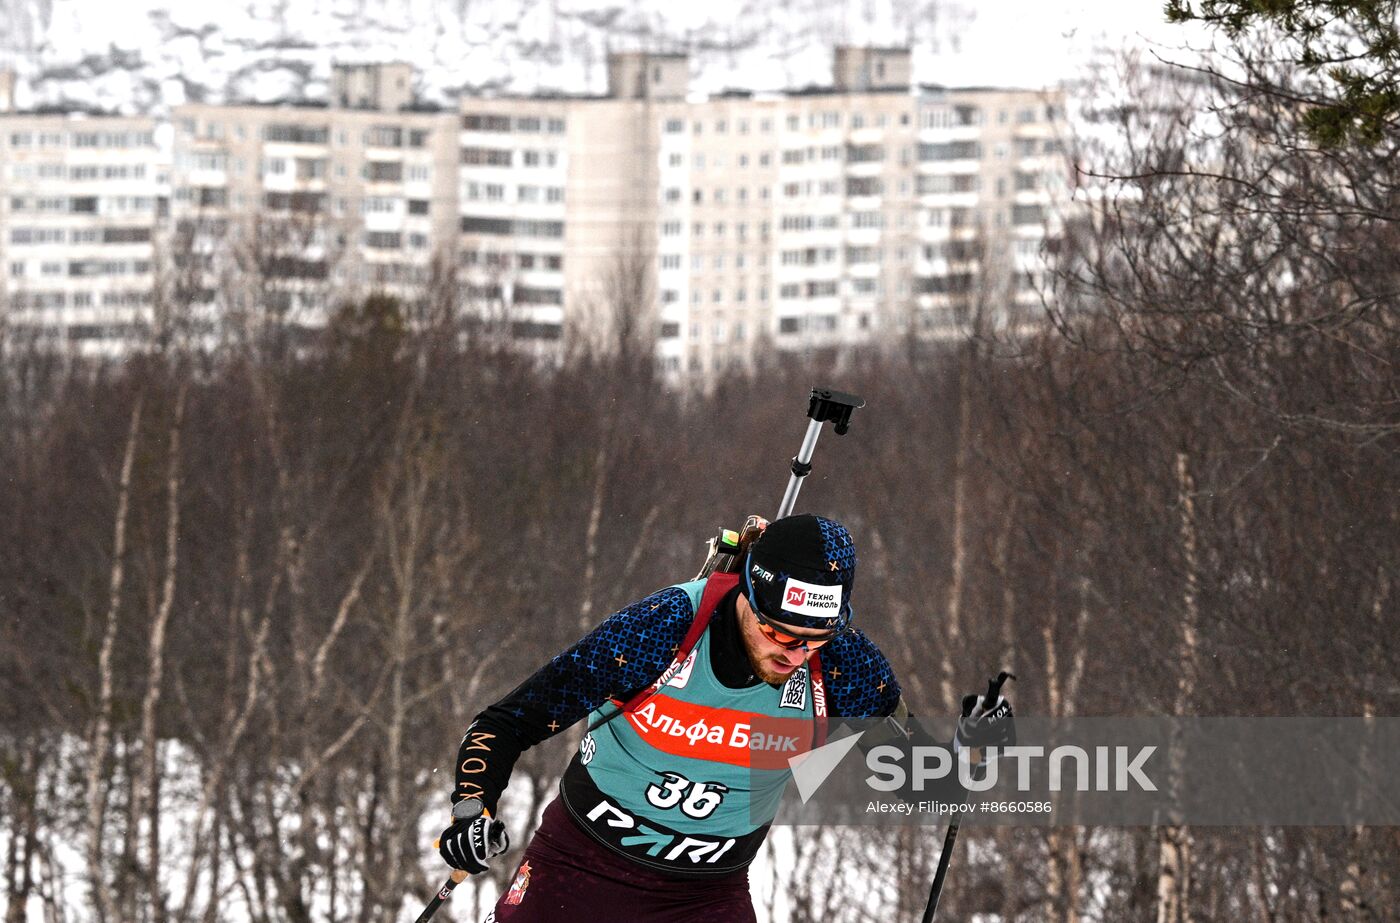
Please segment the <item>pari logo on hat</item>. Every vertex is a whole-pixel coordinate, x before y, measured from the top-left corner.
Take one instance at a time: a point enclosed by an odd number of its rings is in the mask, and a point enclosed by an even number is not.
[[[815,585],[789,576],[786,584],[782,607],[782,611],[812,618],[835,620],[840,614],[843,588],[839,585]]]

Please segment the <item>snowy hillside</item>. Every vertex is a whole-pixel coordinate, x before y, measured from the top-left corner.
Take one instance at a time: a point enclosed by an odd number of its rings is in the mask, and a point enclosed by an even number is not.
[[[915,48],[916,79],[925,82],[1045,85],[1069,75],[1092,47],[1118,42],[1161,16],[1140,10],[1134,19],[1107,18],[1088,0],[1034,4],[1019,0],[716,0],[702,5],[656,0],[239,0],[222,4],[171,3],[158,0],[0,0],[0,63],[20,71],[20,105],[81,105],[127,112],[155,111],[187,101],[268,100],[323,97],[332,61],[410,60],[419,68],[421,97],[443,103],[459,92],[604,91],[604,56],[611,47],[690,52],[695,90],[711,93],[729,87],[775,89],[828,81],[831,46],[840,43],[910,44]]]

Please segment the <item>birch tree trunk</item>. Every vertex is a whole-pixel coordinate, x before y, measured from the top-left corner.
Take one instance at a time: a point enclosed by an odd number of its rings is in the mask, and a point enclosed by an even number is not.
[[[132,410],[119,478],[117,505],[114,522],[112,565],[109,577],[109,595],[103,640],[98,659],[99,698],[97,715],[90,744],[86,792],[88,839],[86,856],[98,923],[106,923],[113,918],[116,909],[106,884],[102,860],[105,834],[105,817],[107,805],[107,789],[104,778],[111,742],[114,688],[114,672],[113,659],[118,632],[120,606],[123,587],[132,472],[144,401],[139,396]]]
[[[964,354],[960,360],[958,384],[959,405],[953,477],[953,527],[951,573],[945,608],[946,631],[941,661],[941,690],[943,708],[954,706],[956,702],[955,658],[961,646],[961,609],[967,561],[966,537],[967,477],[970,464],[971,442],[971,377],[973,356]],[[973,349],[970,343],[964,350]]]
[[[145,887],[155,923],[165,923],[166,907],[160,884],[161,861],[158,787],[159,779],[159,747],[157,716],[162,690],[167,629],[173,607],[178,567],[181,473],[181,434],[188,387],[182,385],[177,397],[169,439],[166,485],[167,491],[165,553],[161,598],[152,623],[148,649],[148,683],[142,707],[141,741],[142,755],[141,778],[135,789],[131,814],[133,824],[147,823],[147,852],[145,866]]]
[[[21,752],[13,756],[4,753],[4,762],[0,766],[0,777],[10,794],[9,803],[13,822],[9,825],[6,867],[6,906],[5,923],[25,923],[30,895],[35,885],[32,873],[39,833],[38,798],[40,775],[44,761],[41,754],[38,738],[21,742]],[[0,808],[6,805],[0,800]]]
[[[1368,872],[1358,857],[1367,853],[1368,830],[1365,826],[1357,825],[1350,830],[1349,845],[1351,854],[1339,889],[1341,909],[1345,918],[1364,918],[1371,910],[1366,892]],[[1371,620],[1375,638],[1386,636],[1385,613],[1389,600],[1391,580],[1383,564],[1377,568],[1376,586],[1371,609]],[[1375,694],[1369,682],[1362,684],[1362,715],[1369,727],[1378,714]],[[1369,746],[1363,746],[1360,756],[1363,778],[1369,778],[1371,774],[1380,771],[1374,764],[1374,756]],[[1370,654],[1371,668],[1368,672],[1379,677],[1384,666],[1380,661],[1379,645],[1372,645]]]
[[[608,415],[602,427],[594,464],[595,468],[584,550],[584,560],[578,616],[579,631],[587,631],[597,622],[594,599],[597,574],[601,521],[606,493],[606,474],[609,461],[610,421],[612,416]]]
[[[1186,713],[1194,697],[1199,665],[1198,641],[1199,613],[1198,590],[1199,585],[1198,526],[1196,517],[1194,481],[1190,469],[1190,457],[1185,451],[1176,454],[1176,470],[1182,555],[1185,572],[1182,606],[1182,621],[1177,660],[1179,675],[1172,715],[1178,717]],[[1159,865],[1157,887],[1157,923],[1189,923],[1191,918],[1189,901],[1190,885],[1191,838],[1189,829],[1177,824],[1170,824],[1159,829]],[[1174,797],[1178,788],[1183,758],[1179,747],[1173,745],[1170,785]]]
[[[1058,608],[1051,604],[1043,631],[1048,711],[1051,718],[1062,718],[1074,713],[1079,688],[1085,674],[1087,659],[1087,631],[1090,613],[1088,604],[1091,583],[1087,573],[1088,562],[1076,555],[1075,561],[1078,572],[1079,601],[1068,642],[1057,637],[1060,622]],[[1050,917],[1069,923],[1077,923],[1079,894],[1082,883],[1082,858],[1073,829],[1054,827],[1047,834],[1048,869],[1046,895]],[[1074,792],[1061,796],[1073,798]],[[1068,665],[1062,655],[1068,653]]]

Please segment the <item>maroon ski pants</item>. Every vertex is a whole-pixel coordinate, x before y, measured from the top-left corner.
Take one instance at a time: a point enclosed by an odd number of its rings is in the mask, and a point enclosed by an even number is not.
[[[558,797],[545,808],[541,824],[524,854],[510,887],[502,896],[486,923],[664,923],[756,923],[746,869],[713,878],[691,879],[671,877],[634,863],[604,847],[577,826]]]

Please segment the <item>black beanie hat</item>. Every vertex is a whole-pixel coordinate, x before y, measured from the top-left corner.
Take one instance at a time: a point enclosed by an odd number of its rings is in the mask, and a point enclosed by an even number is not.
[[[854,544],[849,533],[839,522],[810,514],[784,517],[770,524],[751,547],[744,566],[744,587],[749,601],[767,621],[803,628],[840,631],[850,623],[851,615],[850,598],[854,582],[856,559]]]

